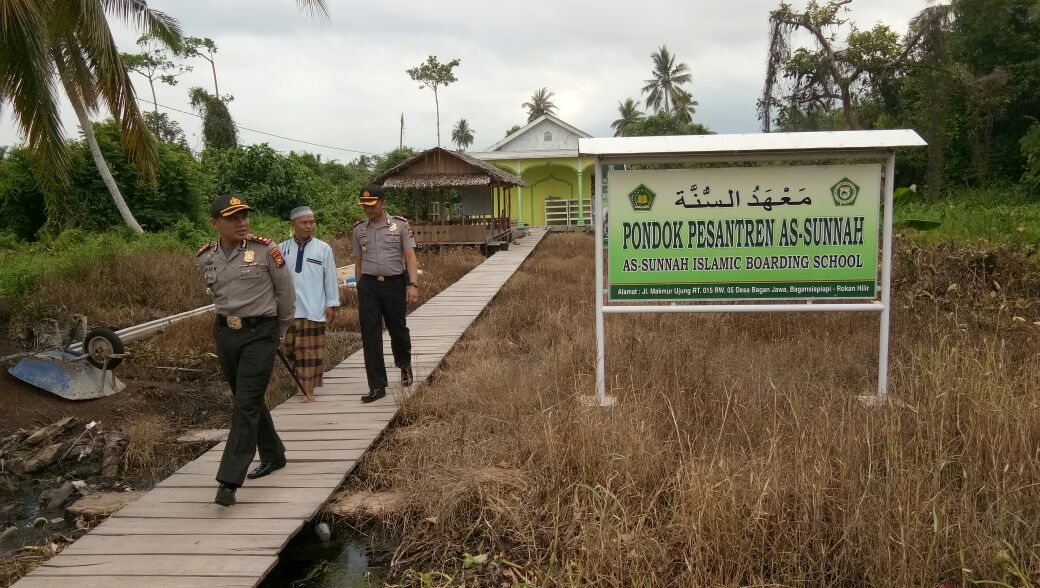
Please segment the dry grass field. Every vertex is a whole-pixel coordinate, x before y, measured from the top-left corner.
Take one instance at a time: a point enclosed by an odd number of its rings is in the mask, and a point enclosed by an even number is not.
[[[1040,323],[1040,273],[1027,252],[979,246],[919,246],[904,240],[897,245],[891,361],[891,395],[897,402],[875,409],[855,400],[876,390],[878,317],[857,314],[807,315],[607,316],[607,369],[617,408],[587,409],[577,399],[594,391],[593,239],[586,235],[549,235],[451,353],[428,386],[409,401],[398,423],[365,461],[351,488],[403,493],[409,507],[370,524],[396,544],[390,577],[402,585],[574,586],[1035,586],[1040,584]]]

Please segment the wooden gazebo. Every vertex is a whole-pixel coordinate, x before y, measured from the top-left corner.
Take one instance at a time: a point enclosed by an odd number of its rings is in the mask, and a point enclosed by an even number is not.
[[[459,152],[437,147],[420,153],[382,174],[373,181],[391,192],[406,191],[419,196],[423,205],[407,212],[416,216],[410,223],[418,245],[475,245],[496,247],[514,240],[514,229],[511,214],[512,187],[528,187],[523,180],[490,164]]]

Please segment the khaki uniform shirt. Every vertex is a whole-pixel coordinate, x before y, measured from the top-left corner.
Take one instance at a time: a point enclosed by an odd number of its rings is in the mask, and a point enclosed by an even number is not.
[[[381,221],[372,222],[366,219],[356,224],[353,229],[353,256],[362,258],[362,274],[377,276],[397,276],[405,273],[407,269],[404,257],[404,249],[416,247],[413,233],[407,220],[398,216],[387,216]]]
[[[216,312],[221,315],[243,317],[278,317],[280,332],[283,337],[294,318],[295,291],[292,277],[276,244],[262,237],[250,236],[228,255],[220,247],[219,241],[208,244],[198,251],[196,263],[204,283],[213,296]]]

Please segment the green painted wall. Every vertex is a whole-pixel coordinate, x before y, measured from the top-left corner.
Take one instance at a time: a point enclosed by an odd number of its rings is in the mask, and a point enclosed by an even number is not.
[[[515,174],[515,166],[518,162],[522,172],[521,176],[531,187],[512,190],[512,218],[528,225],[540,226],[545,224],[545,198],[552,196],[565,199],[575,199],[579,197],[577,168],[578,158],[560,158],[558,159],[541,159],[514,161],[496,161],[490,162],[505,170]],[[591,163],[583,159],[582,164],[585,168],[583,172],[581,196],[583,202],[589,202],[592,191],[592,171]]]

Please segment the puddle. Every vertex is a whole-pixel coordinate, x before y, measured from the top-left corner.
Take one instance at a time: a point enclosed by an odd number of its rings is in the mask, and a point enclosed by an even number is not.
[[[279,556],[279,563],[261,584],[259,588],[365,588],[383,586],[391,554],[384,546],[357,531],[343,527],[333,527],[330,541],[322,542],[313,531],[313,524],[308,524],[286,547]]]
[[[0,557],[7,557],[15,554],[27,545],[35,545],[48,541],[51,535],[71,531],[75,528],[65,519],[63,508],[45,510],[39,499],[40,492],[47,487],[61,485],[55,482],[47,484],[38,481],[26,484],[13,492],[5,493],[0,500],[0,508],[5,516],[0,518]],[[33,526],[33,522],[42,517],[46,522],[40,520],[38,526]],[[7,530],[13,527],[13,531]]]

